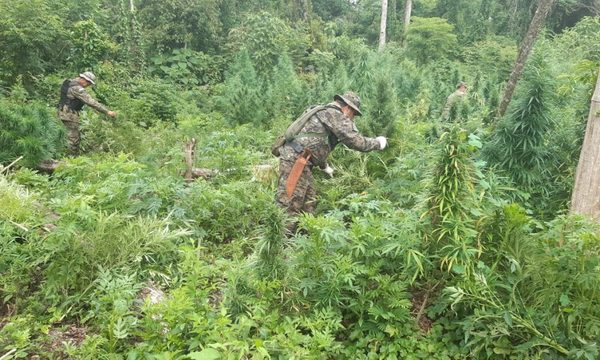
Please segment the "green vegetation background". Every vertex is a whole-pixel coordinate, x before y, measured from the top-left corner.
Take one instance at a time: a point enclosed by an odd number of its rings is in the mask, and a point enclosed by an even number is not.
[[[537,4],[531,0],[416,0],[408,33],[402,34],[403,1],[389,0],[388,43],[384,52],[377,52],[381,3],[374,0],[0,0],[0,162],[4,167],[23,155],[10,169],[0,167],[0,358],[20,359],[598,359],[600,336],[600,240],[597,226],[567,212],[592,91],[600,61],[600,20],[593,16],[595,1],[558,0],[545,32],[539,38],[506,116],[498,120],[494,114],[521,41]],[[333,155],[334,179],[317,174],[319,205],[316,216],[302,216],[298,235],[288,239],[282,236],[283,213],[273,204],[277,162],[268,152],[272,142],[307,105],[330,101],[333,95],[350,89],[360,93],[365,116],[356,121],[363,134],[388,136],[390,146],[383,152],[363,154],[339,148]],[[92,95],[120,113],[114,121],[86,109],[82,117],[84,156],[66,159],[52,176],[35,171],[41,160],[64,158],[65,133],[54,112],[61,82],[85,70],[93,70],[100,80]],[[183,143],[197,138],[196,167],[219,170],[213,179],[184,183]],[[461,79],[470,85],[465,101],[453,108],[449,122],[439,120],[446,99]]]

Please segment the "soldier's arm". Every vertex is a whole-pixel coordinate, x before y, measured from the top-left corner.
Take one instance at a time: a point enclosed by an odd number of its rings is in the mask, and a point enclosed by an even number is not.
[[[72,88],[72,92],[73,96],[79,99],[89,106],[93,108],[97,111],[104,114],[108,114],[109,110],[105,106],[94,99],[87,92],[83,87],[77,86]]]
[[[338,139],[342,143],[351,149],[366,152],[380,149],[380,144],[376,139],[367,137],[360,134],[353,121],[348,118],[338,111],[330,111],[322,112],[324,114],[319,114],[322,122]]]

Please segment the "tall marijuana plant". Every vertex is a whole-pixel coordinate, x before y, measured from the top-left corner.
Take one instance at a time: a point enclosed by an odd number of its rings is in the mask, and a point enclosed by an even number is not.
[[[473,260],[478,251],[474,245],[476,237],[475,225],[471,213],[477,212],[476,205],[473,198],[475,165],[472,158],[472,154],[480,145],[479,141],[475,135],[468,136],[467,132],[456,126],[442,134],[440,156],[434,169],[429,193],[427,214],[431,224],[430,231],[426,233],[429,250],[439,261],[439,268],[445,271],[459,273],[470,273],[473,265]]]
[[[263,90],[261,81],[259,79],[252,61],[247,51],[242,51],[230,68],[225,80],[224,85],[223,92],[220,99],[220,103],[222,110],[228,117],[231,122],[235,124],[242,124],[251,122],[257,124],[262,124],[266,119],[266,115],[262,105],[261,95]]]
[[[294,70],[294,66],[289,56],[284,54],[279,59],[279,61],[274,69],[271,77],[266,95],[267,101],[267,111],[271,118],[283,115],[293,115],[301,113],[304,106],[306,106],[306,101],[301,82]]]
[[[540,54],[533,58],[524,75],[522,85],[506,116],[502,119],[484,150],[484,157],[493,165],[505,170],[516,186],[532,194],[547,195],[547,190],[543,185],[543,178],[551,174],[550,163],[544,143],[546,133],[552,128],[553,122],[549,115],[549,107],[548,94],[552,92],[552,86],[548,73],[547,64]]]
[[[380,74],[375,78],[373,100],[370,102],[369,107],[370,120],[368,123],[368,133],[373,136],[385,136],[389,138],[393,137],[396,129],[395,120],[396,111],[395,102],[396,104],[395,89],[393,84],[385,74]]]
[[[0,163],[9,163],[23,155],[20,165],[32,167],[38,165],[41,161],[49,159],[61,151],[64,131],[62,127],[46,106],[40,103],[15,103],[0,99]]]
[[[283,255],[285,235],[284,234],[285,230],[284,226],[285,220],[282,210],[273,205],[265,208],[265,220],[263,226],[264,232],[262,237],[257,243],[255,251],[256,261],[256,267],[257,273],[261,278],[276,279],[284,277],[286,267],[283,259]]]

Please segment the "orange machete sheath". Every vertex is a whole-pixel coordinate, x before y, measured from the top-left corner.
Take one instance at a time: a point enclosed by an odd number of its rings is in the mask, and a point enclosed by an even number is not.
[[[305,151],[298,157],[293,166],[287,179],[286,186],[286,193],[289,198],[291,198],[296,188],[299,179],[302,173],[310,158],[310,154]]]

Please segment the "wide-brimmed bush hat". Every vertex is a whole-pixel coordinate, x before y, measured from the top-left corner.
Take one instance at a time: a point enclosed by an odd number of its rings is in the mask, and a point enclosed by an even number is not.
[[[357,116],[362,116],[362,112],[360,110],[360,97],[355,93],[351,91],[349,91],[342,95],[337,95],[337,93],[334,97],[334,100],[338,100],[343,102],[352,108]]]
[[[95,81],[96,77],[92,72],[88,71],[79,74],[79,76],[89,82],[93,85],[95,85]]]

